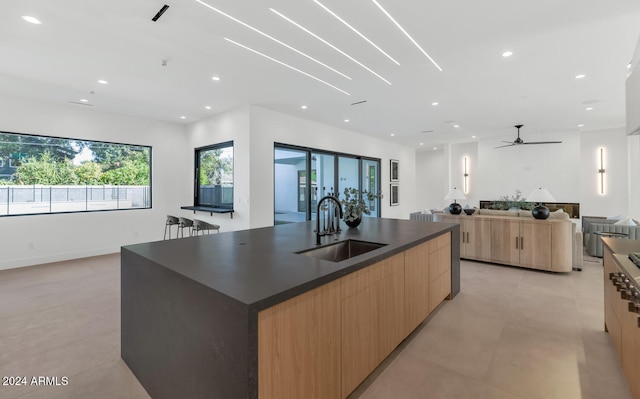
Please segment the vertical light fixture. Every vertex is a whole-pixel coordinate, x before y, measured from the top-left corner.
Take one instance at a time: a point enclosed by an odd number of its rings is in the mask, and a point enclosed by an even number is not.
[[[600,168],[598,169],[598,173],[600,176],[600,191],[599,189],[600,195],[604,195],[605,191],[604,186],[604,176],[605,172],[604,163],[604,148],[602,147],[600,148],[599,149],[599,164]]]
[[[469,190],[468,177],[469,179],[468,166],[468,158],[465,156],[463,160],[464,162],[464,171],[463,175],[464,179],[464,193],[467,194],[468,194]]]

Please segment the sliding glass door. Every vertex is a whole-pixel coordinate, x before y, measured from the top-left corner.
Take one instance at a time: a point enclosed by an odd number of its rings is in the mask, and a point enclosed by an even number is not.
[[[380,160],[345,154],[338,154],[325,151],[282,144],[275,144],[274,149],[274,225],[311,220],[315,220],[316,215],[317,201],[324,196],[330,194],[338,195],[338,198],[343,198],[345,188],[354,188],[361,191],[380,193]],[[380,217],[380,203],[377,199],[369,203],[372,217]]]
[[[309,199],[308,186],[309,188],[308,169],[308,153],[305,151],[283,148],[276,148],[274,152],[274,181],[276,189],[274,193],[274,225],[304,221],[309,219],[308,209]]]
[[[311,201],[311,220],[315,220],[317,204],[317,201],[324,196],[334,192],[335,184],[335,156],[331,154],[327,154],[315,152],[311,154],[311,170],[312,178]]]

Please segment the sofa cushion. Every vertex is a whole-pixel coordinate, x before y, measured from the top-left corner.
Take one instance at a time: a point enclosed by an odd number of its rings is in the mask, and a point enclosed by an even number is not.
[[[637,225],[636,224],[630,217],[626,217],[626,218],[620,220],[614,223],[614,225],[633,226]]]

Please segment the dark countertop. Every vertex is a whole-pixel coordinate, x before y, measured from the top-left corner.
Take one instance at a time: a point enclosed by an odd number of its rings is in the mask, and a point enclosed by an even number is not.
[[[123,251],[130,251],[234,299],[257,311],[261,310],[405,250],[453,229],[456,224],[390,219],[365,218],[357,229],[344,228],[340,234],[321,238],[323,245],[337,241],[352,239],[388,244],[383,247],[351,259],[336,263],[301,255],[294,252],[315,248],[315,222],[295,223],[255,229],[139,244],[123,247]]]

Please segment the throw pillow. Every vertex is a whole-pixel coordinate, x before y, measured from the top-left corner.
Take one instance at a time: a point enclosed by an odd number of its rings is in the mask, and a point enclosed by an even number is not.
[[[620,221],[614,223],[614,225],[633,226],[637,225],[635,223],[635,222],[628,217],[624,217],[626,218],[619,220]]]

